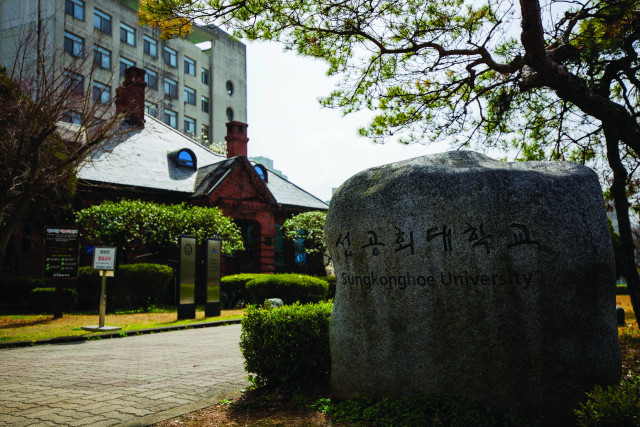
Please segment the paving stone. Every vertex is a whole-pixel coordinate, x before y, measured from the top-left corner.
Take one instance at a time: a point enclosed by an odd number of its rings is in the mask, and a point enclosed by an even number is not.
[[[47,345],[24,348],[0,350],[0,425],[22,426],[33,425],[78,425],[109,426],[131,422],[135,423],[141,418],[174,411],[170,416],[180,415],[180,407],[202,401],[202,407],[206,406],[205,399],[224,393],[238,393],[249,384],[245,379],[243,359],[238,346],[240,331],[239,324],[225,327],[198,329],[116,339],[94,341],[71,345]]]

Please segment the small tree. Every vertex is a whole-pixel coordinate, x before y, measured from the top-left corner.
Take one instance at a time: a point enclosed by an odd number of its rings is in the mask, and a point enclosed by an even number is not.
[[[331,261],[324,238],[324,230],[326,218],[326,212],[322,211],[309,211],[294,216],[286,220],[283,226],[285,237],[297,244],[298,239],[304,238],[304,252],[310,255],[321,254],[327,261],[322,263],[325,267],[331,263]]]
[[[52,42],[47,36],[38,31],[22,37],[16,47],[12,70],[0,67],[0,263],[3,262],[9,240],[25,217],[31,214],[58,212],[67,205],[75,189],[75,172],[78,164],[104,141],[131,130],[120,125],[123,117],[115,113],[111,99],[105,102],[90,90],[85,90],[85,82],[91,81],[95,68],[93,62],[79,49],[72,55],[51,48]]]
[[[224,216],[219,208],[213,207],[208,208],[183,204],[175,205],[166,205],[136,200],[125,200],[117,202],[104,202],[98,205],[94,205],[76,212],[77,222],[81,228],[82,237],[87,241],[116,246],[125,260],[128,254],[146,252],[143,256],[158,255],[177,248],[179,235],[183,234],[194,235],[199,243],[214,235],[220,236],[222,240],[222,251],[227,253],[237,250],[242,250],[243,246],[240,228],[229,218]]]

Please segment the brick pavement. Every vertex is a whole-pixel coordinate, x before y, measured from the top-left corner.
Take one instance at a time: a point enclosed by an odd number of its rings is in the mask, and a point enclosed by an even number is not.
[[[248,384],[239,347],[240,325],[157,333],[131,337],[9,349],[0,349],[0,425],[21,426],[35,425],[42,426],[69,425],[109,426],[114,425],[131,426],[146,425],[214,404],[220,400],[238,395]]]

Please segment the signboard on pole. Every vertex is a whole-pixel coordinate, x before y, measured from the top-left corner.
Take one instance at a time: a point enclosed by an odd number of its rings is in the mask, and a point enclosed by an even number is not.
[[[205,312],[205,317],[219,316],[221,314],[220,307],[220,290],[221,268],[221,239],[216,236],[212,238],[207,239],[207,280]]]
[[[179,268],[179,285],[178,289],[179,293],[178,298],[179,303],[177,312],[178,316],[178,320],[183,319],[195,319],[196,309],[195,300],[196,264],[196,249],[197,241],[194,236],[180,235],[179,240],[180,259]]]
[[[93,267],[95,270],[110,271],[114,271],[116,266],[116,247],[95,247],[94,250]]]
[[[44,278],[49,279],[66,279],[78,277],[78,269],[79,231],[77,227],[69,227],[45,226],[44,257]]]

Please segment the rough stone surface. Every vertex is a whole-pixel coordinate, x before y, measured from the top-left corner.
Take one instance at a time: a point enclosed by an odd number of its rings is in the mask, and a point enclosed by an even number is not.
[[[543,414],[548,422],[570,418],[572,409],[594,384],[616,384],[620,377],[621,365],[615,310],[615,285],[613,251],[599,182],[595,173],[585,166],[564,162],[504,163],[473,152],[450,152],[386,165],[361,172],[347,181],[332,198],[326,222],[326,239],[336,267],[337,288],[330,330],[333,392],[340,397],[364,395],[394,398],[418,391],[461,394],[501,410],[513,409],[532,415]]]

